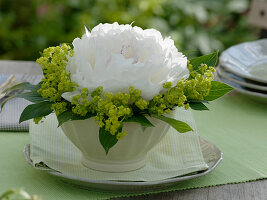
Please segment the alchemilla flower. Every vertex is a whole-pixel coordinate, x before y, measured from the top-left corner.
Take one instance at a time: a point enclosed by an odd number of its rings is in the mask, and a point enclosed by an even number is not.
[[[170,113],[177,107],[191,108],[197,110],[208,110],[204,102],[215,100],[233,89],[229,86],[213,80],[214,66],[217,60],[218,52],[189,60],[175,48],[173,40],[168,37],[164,39],[160,33],[154,29],[143,29],[129,25],[115,24],[101,24],[97,26],[90,32],[86,29],[86,33],[80,38],[73,39],[73,48],[66,44],[45,49],[36,61],[42,68],[44,77],[38,85],[32,85],[26,82],[14,86],[9,90],[22,89],[31,91],[20,96],[34,103],[25,108],[20,118],[20,122],[33,118],[36,124],[44,117],[54,112],[57,116],[59,122],[59,126],[68,121],[75,120],[83,120],[93,117],[99,126],[99,134],[100,142],[106,152],[128,133],[124,129],[124,123],[139,123],[144,129],[154,126],[147,117],[159,119],[169,124],[181,133],[187,132],[193,129],[184,122],[163,115]]]
[[[63,97],[71,102],[73,96],[78,94],[82,88],[87,88],[89,92],[93,91],[99,86],[103,86],[103,92],[110,92],[114,94],[118,92],[128,92],[129,87],[132,86],[141,90],[143,99],[150,100],[163,89],[162,84],[166,82],[172,82],[175,84],[183,78],[187,78],[189,74],[187,67],[187,58],[181,53],[177,49],[174,45],[173,40],[168,37],[164,39],[159,31],[152,29],[143,29],[129,25],[119,25],[117,22],[112,24],[100,24],[93,28],[91,32],[87,31],[81,38],[77,38],[73,40],[74,54],[69,59],[66,69],[70,74],[71,80],[80,86],[74,91],[63,94]]]

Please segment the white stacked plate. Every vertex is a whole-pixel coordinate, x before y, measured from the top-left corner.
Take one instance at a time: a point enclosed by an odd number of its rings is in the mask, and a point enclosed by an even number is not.
[[[239,92],[249,96],[253,98],[267,103],[267,39],[257,40],[259,41],[248,42],[244,43],[233,46],[226,50],[222,53],[219,59],[219,66],[216,68],[217,72],[217,78],[221,81],[235,88]]]

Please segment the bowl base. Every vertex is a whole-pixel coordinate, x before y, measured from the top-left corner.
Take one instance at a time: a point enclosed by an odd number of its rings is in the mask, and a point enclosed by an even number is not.
[[[122,163],[124,162],[112,162],[110,161],[106,163],[101,162],[97,162],[87,158],[87,157],[83,155],[81,161],[82,165],[86,167],[97,171],[108,172],[118,172],[116,173],[123,172],[127,172],[136,170],[141,168],[145,166],[147,159],[147,157],[146,156],[140,160],[139,160],[132,162]]]

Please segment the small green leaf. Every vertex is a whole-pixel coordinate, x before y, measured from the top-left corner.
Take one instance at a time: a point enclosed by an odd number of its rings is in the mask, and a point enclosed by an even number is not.
[[[47,101],[39,103],[33,104],[32,104],[26,107],[23,111],[20,117],[19,122],[20,123],[27,120],[39,117],[41,117],[49,115],[52,111],[51,107],[53,103],[48,101]]]
[[[76,120],[82,120],[90,118],[94,116],[93,114],[89,113],[88,112],[85,116],[81,116],[73,113],[73,112],[69,110],[67,111],[66,111],[57,116],[58,122],[59,122],[58,127],[62,125],[64,122]]]
[[[190,102],[189,105],[191,109],[196,110],[209,110],[207,106],[201,102]]]
[[[215,52],[211,54],[206,55],[195,58],[190,60],[190,64],[192,64],[194,69],[194,70],[198,71],[199,70],[198,68],[200,64],[207,64],[207,66],[215,66],[217,62],[218,55],[218,51]]]
[[[1,109],[0,113],[1,113],[5,104],[10,100],[14,98],[14,96],[11,96],[3,100],[3,102],[1,104]]]
[[[193,130],[189,125],[184,122],[171,118],[161,115],[162,116],[154,115],[152,117],[159,119],[167,123],[177,130],[178,132],[183,133],[190,131],[194,131]]]
[[[154,126],[144,115],[138,114],[140,115],[135,115],[130,118],[129,117],[126,121],[125,119],[124,122],[134,122],[138,123],[142,126],[145,127],[154,127]]]
[[[116,139],[116,134],[113,135],[109,132],[105,130],[105,127],[101,127],[99,130],[99,140],[106,153],[106,155],[107,155],[111,147],[112,148],[118,141],[117,137]]]
[[[31,91],[33,92],[22,93],[13,95],[6,98],[4,97],[5,98],[1,104],[1,109],[0,113],[1,113],[4,106],[8,101],[16,97],[17,98],[23,98],[31,102],[35,103],[39,103],[44,101],[48,101],[48,99],[44,98],[38,93],[36,92],[38,91]]]
[[[230,86],[224,83],[216,81],[212,81],[211,83],[211,87],[210,90],[209,95],[205,97],[205,100],[210,101],[214,100],[220,97],[221,97],[227,93],[233,90],[233,89],[235,89]]]
[[[19,83],[8,88],[3,91],[3,93],[4,93],[14,90],[32,90],[32,91],[40,89],[41,85],[40,84],[34,85],[33,85],[28,82],[21,82],[23,83]]]
[[[14,97],[23,98],[31,102],[35,103],[39,103],[44,101],[48,101],[48,99],[44,98],[36,91],[31,91],[33,92],[28,92],[15,95]]]

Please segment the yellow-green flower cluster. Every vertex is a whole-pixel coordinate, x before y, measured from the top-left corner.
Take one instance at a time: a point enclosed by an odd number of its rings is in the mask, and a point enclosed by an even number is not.
[[[120,131],[116,136],[117,139],[120,140],[124,138],[127,134],[127,133],[124,129],[121,133]]]
[[[66,45],[67,44],[62,44],[62,46],[50,47],[44,50],[41,57],[36,61],[37,63],[41,65],[43,72],[44,77],[41,81],[41,87],[38,91],[38,93],[40,93],[42,97],[47,98],[52,102],[56,102],[61,100],[61,96],[64,92],[73,91],[76,84],[71,81],[70,76],[65,69],[68,61],[68,56],[72,56],[73,52],[73,51],[70,46]]]
[[[194,100],[198,100],[202,101],[209,93],[211,85],[211,81],[213,80],[213,74],[211,73],[215,72],[215,69],[214,68],[210,66],[210,67],[205,64],[202,64],[199,66],[197,71],[193,69],[193,66],[189,63],[188,62],[188,67],[190,74],[190,78],[186,80],[185,81],[185,87],[184,92],[187,98],[187,99]]]
[[[172,88],[173,82],[167,82],[163,84],[163,88],[167,90],[165,93],[156,95],[149,103],[149,110],[150,114],[156,114],[161,115],[165,113],[170,113],[171,110],[176,106],[180,107],[184,107],[186,109],[190,108],[187,102],[191,100],[197,100],[202,101],[209,93],[211,85],[211,81],[213,80],[213,72],[215,72],[214,68],[210,66],[210,67],[205,64],[201,64],[198,68],[198,70],[194,70],[192,66],[188,60],[188,67],[190,75],[189,79],[183,79],[177,82],[177,84]]]
[[[60,45],[62,46],[50,47],[46,49],[42,52],[42,56],[36,61],[41,66],[43,73],[44,77],[41,81],[41,88],[37,92],[43,97],[49,99],[49,101],[54,102],[51,107],[52,111],[53,109],[57,115],[58,115],[67,110],[67,103],[62,100],[61,95],[65,92],[70,92],[74,90],[77,85],[71,81],[70,76],[65,69],[68,61],[68,57],[73,55],[73,51],[70,46],[64,44]],[[36,124],[43,118],[35,118],[34,120]]]
[[[185,95],[184,94],[184,80],[182,80],[178,82],[175,87],[172,87],[172,84],[174,83],[168,82],[164,84],[163,83],[163,88],[167,89],[167,91],[165,93],[156,95],[150,102],[149,106],[149,110],[150,114],[156,114],[160,116],[160,115],[164,114],[164,112],[168,113],[176,106],[180,106],[178,107],[184,106],[184,104],[187,99]]]
[[[35,118],[32,120],[36,123],[34,124],[38,124],[40,121],[43,122],[41,121],[43,117],[36,117],[38,118]]]
[[[148,108],[149,102],[143,99],[142,98],[142,91],[138,89],[133,88],[135,87],[130,86],[128,90],[129,92],[130,98],[130,102],[134,104],[135,106],[141,110],[144,110]]]
[[[67,110],[67,102],[62,101],[64,102],[59,102],[52,104],[51,109],[54,110],[57,116],[61,114],[62,113]]]
[[[100,128],[104,127],[106,131],[110,132],[110,134],[115,135],[118,139],[122,139],[126,135],[126,131],[121,131],[124,119],[126,119],[132,115],[132,111],[130,107],[129,108],[129,103],[131,95],[130,94],[118,92],[117,94],[109,93],[105,93],[103,97],[102,93],[103,89],[102,87],[98,87],[97,89],[90,94],[86,88],[82,88],[81,95],[74,96],[71,103],[73,104],[72,110],[74,113],[79,115],[84,116],[89,112],[96,115],[95,120],[97,121]]]
[[[149,101],[142,99],[142,91],[129,86],[128,93],[117,92],[116,94],[108,92],[103,94],[103,88],[100,86],[90,93],[87,88],[80,88],[76,83],[72,82],[68,73],[65,69],[68,61],[68,57],[72,56],[73,52],[69,46],[65,44],[61,45],[63,46],[51,47],[44,50],[42,56],[36,61],[42,66],[44,77],[41,82],[41,87],[38,91],[42,97],[49,99],[49,101],[53,102],[51,108],[58,116],[65,111],[70,110],[75,114],[82,116],[94,116],[100,128],[103,128],[111,134],[117,136],[115,137],[119,140],[128,134],[123,129],[123,122],[134,115],[139,114],[150,115],[154,114],[161,115],[165,113],[170,113],[176,106],[188,109],[190,100],[197,100],[202,101],[209,93],[213,76],[214,68],[203,64],[200,65],[196,71],[188,61],[188,67],[190,75],[188,79],[179,80],[174,87],[172,82],[167,82],[163,84],[164,92],[155,95],[153,99]],[[66,92],[74,91],[76,89],[79,94],[73,97],[71,103],[61,98],[61,95]],[[42,118],[33,119],[38,123]]]
[[[85,116],[88,112],[95,115],[95,120],[97,121],[100,128],[104,127],[106,131],[113,135],[116,135],[117,139],[121,139],[126,135],[126,131],[122,131],[123,121],[136,114],[147,114],[149,115],[154,114],[161,115],[165,113],[170,113],[176,106],[181,107],[189,108],[188,100],[204,100],[204,97],[208,95],[213,76],[214,68],[201,64],[198,69],[198,71],[193,70],[193,66],[188,63],[188,66],[191,78],[179,80],[174,87],[172,82],[167,82],[163,84],[163,88],[165,88],[165,92],[161,94],[155,95],[153,99],[149,101],[144,100],[142,97],[142,91],[129,86],[128,93],[119,92],[115,94],[108,92],[102,95],[103,89],[101,86],[97,88],[90,95],[88,89],[84,88],[81,90],[81,94],[73,97],[72,102],[72,111],[76,114],[83,116]]]
[[[71,104],[73,105],[72,108],[72,112],[79,115],[84,116],[90,111],[91,112],[93,112],[93,109],[89,109],[90,103],[90,101],[88,99],[89,92],[87,88],[83,88],[80,95],[77,95],[72,98]]]

